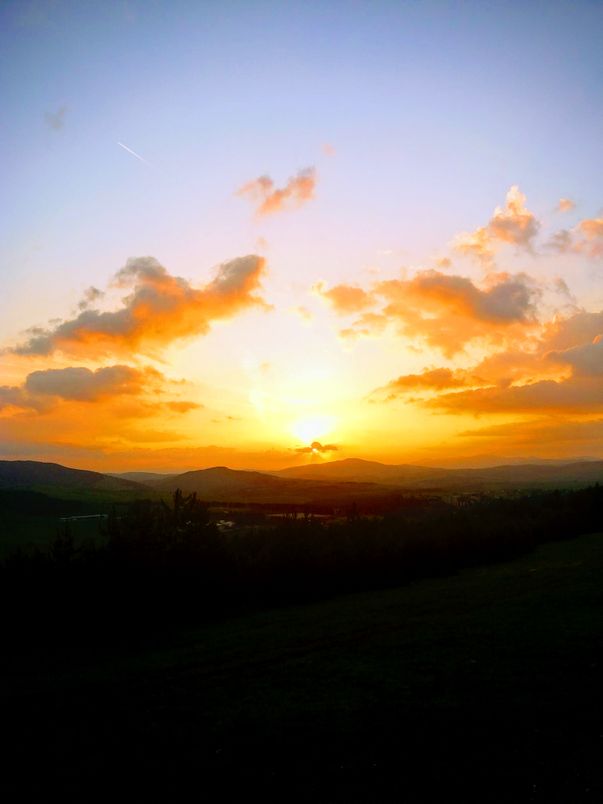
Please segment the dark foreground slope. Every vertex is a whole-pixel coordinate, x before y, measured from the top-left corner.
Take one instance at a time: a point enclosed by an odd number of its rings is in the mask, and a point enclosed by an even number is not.
[[[603,628],[603,536],[594,535],[545,546],[514,562],[465,571],[453,578],[421,581],[403,589],[346,596],[323,603],[262,612],[198,629],[159,644],[49,668],[42,657],[23,668],[15,657],[5,665],[0,726],[6,745],[1,782],[14,800],[49,799],[53,792],[83,800],[99,800],[119,789],[123,794],[167,801],[183,800],[189,789],[199,801],[583,802],[602,800],[600,647]]]

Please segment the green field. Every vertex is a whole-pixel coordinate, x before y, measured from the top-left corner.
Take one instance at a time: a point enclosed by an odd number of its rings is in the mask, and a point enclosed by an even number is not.
[[[63,517],[82,517],[69,520],[69,530],[76,545],[91,541],[98,541],[100,534],[99,518],[82,518],[89,515],[108,514],[113,510],[122,510],[124,506],[141,497],[141,493],[136,490],[75,489],[47,486],[33,486],[27,489],[0,489],[0,561],[18,549],[27,550],[32,548],[47,549],[64,528]],[[154,493],[150,491],[143,496],[154,499]],[[20,495],[25,495],[25,500],[20,503]],[[34,499],[35,505],[31,504],[30,497]]]
[[[395,590],[345,596],[322,603],[260,612],[164,638],[153,646],[116,650],[110,655],[60,663],[9,661],[2,690],[4,713],[2,729],[11,744],[7,766],[21,774],[13,786],[5,773],[3,784],[27,794],[76,793],[82,801],[125,780],[121,789],[171,800],[182,795],[185,784],[195,783],[200,800],[401,801],[601,801],[603,731],[600,651],[603,631],[603,535],[593,535],[545,546],[514,562],[465,571],[448,579],[426,580]]]

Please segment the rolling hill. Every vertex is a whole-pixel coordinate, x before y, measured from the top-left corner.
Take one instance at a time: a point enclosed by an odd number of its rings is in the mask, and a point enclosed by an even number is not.
[[[201,499],[209,501],[267,503],[302,504],[307,503],[340,504],[363,498],[380,499],[398,491],[390,486],[385,486],[372,483],[286,478],[258,472],[235,470],[224,467],[215,467],[207,469],[187,472],[173,477],[156,485],[157,491],[172,492],[178,488],[187,493],[195,492]]]

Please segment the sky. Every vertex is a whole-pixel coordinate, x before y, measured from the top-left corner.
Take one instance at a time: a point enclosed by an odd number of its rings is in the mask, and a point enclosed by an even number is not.
[[[136,2],[69,2],[65,0],[10,0],[0,5],[0,166],[0,458],[45,460],[104,471],[177,471],[217,465],[268,470],[302,463],[356,457],[395,463],[445,465],[513,458],[603,457],[603,5],[599,2]]]

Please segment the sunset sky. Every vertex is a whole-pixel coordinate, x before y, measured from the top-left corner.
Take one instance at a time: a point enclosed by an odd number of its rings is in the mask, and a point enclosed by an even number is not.
[[[396,463],[451,465],[472,456],[563,458],[603,456],[603,3],[585,2],[114,2],[20,1],[0,5],[1,177],[0,458],[48,460],[103,471],[192,469],[215,465],[268,470],[313,461],[358,457]]]

